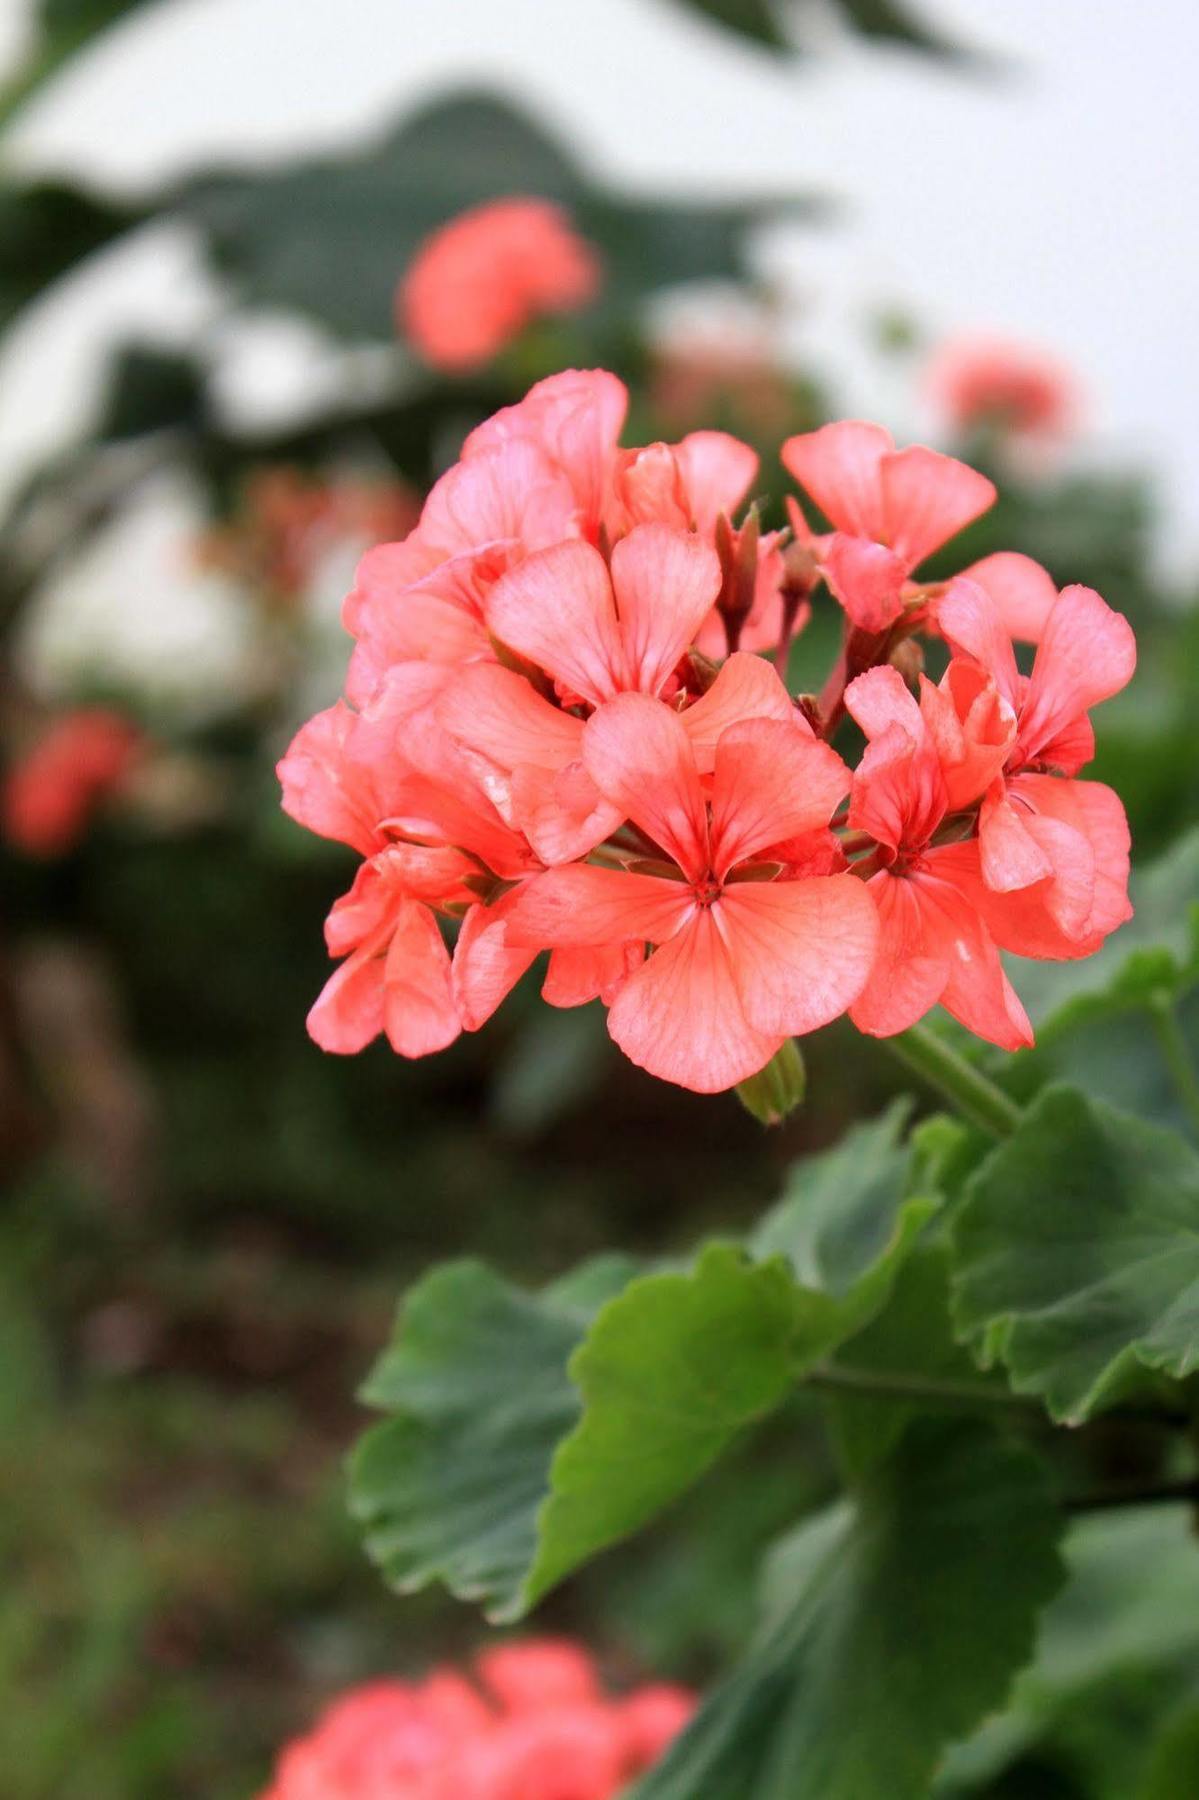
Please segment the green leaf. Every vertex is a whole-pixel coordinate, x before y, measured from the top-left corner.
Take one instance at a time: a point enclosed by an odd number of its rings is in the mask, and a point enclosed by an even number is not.
[[[973,1795],[1018,1760],[1041,1747],[1044,1759],[1056,1761],[1053,1750],[1075,1717],[1086,1721],[1084,1736],[1106,1766],[1080,1775],[1082,1791],[1122,1798],[1133,1791],[1145,1758],[1144,1712],[1155,1714],[1192,1685],[1199,1674],[1199,1558],[1185,1509],[1144,1506],[1079,1519],[1071,1524],[1065,1541],[1066,1583],[1043,1615],[1035,1659],[1018,1678],[1008,1707],[947,1753],[936,1795]],[[1128,1741],[1117,1763],[1117,1739],[1095,1730],[1096,1713],[1117,1709],[1127,1715]]]
[[[821,1373],[827,1420],[843,1466],[856,1479],[887,1454],[914,1417],[938,1405],[937,1400],[903,1391],[908,1383],[939,1386],[943,1391],[942,1405],[965,1405],[971,1393],[977,1396],[976,1410],[1007,1392],[1005,1381],[981,1376],[969,1355],[953,1336],[949,1302],[950,1267],[947,1247],[940,1242],[919,1244],[899,1269],[886,1304],[864,1330],[841,1345]]]
[[[366,1546],[391,1583],[406,1592],[439,1578],[462,1598],[485,1598],[496,1618],[515,1618],[578,1564],[643,1524],[690,1486],[742,1430],[776,1406],[800,1377],[883,1304],[897,1270],[939,1202],[935,1193],[906,1194],[908,1158],[899,1141],[905,1108],[856,1129],[845,1144],[799,1165],[783,1203],[764,1224],[750,1248],[710,1245],[691,1270],[631,1278],[627,1262],[592,1265],[538,1297],[522,1294],[475,1263],[456,1264],[425,1279],[403,1307],[395,1339],[366,1386],[364,1398],[395,1416],[366,1435],[351,1464],[351,1505],[366,1527]]]
[[[840,1504],[806,1524],[773,1555],[767,1570],[767,1612],[761,1635],[660,1764],[635,1790],[638,1800],[926,1800],[938,1753],[1002,1700],[1014,1675],[1032,1651],[1037,1613],[1057,1588],[1062,1572],[1056,1544],[1062,1521],[1039,1458],[976,1425],[922,1424],[911,1430],[854,1501]]]
[[[1199,1700],[1192,1700],[1168,1719],[1153,1747],[1144,1781],[1138,1791],[1137,1800],[1193,1800],[1199,1783]]]
[[[431,230],[470,205],[511,193],[542,195],[568,206],[580,231],[598,245],[605,269],[600,308],[615,317],[663,285],[744,274],[743,244],[748,230],[770,212],[795,209],[797,200],[654,203],[613,194],[589,179],[559,143],[521,114],[487,94],[465,93],[424,108],[367,151],[335,160],[312,161],[276,171],[208,176],[190,184],[177,196],[182,213],[202,231],[219,272],[250,302],[299,310],[345,336],[391,340],[395,286],[418,245]]]
[[[961,47],[927,25],[917,12],[892,0],[836,0],[851,28],[861,35],[874,39],[898,44],[942,58],[960,60],[967,54]]]
[[[689,1487],[745,1427],[777,1407],[790,1387],[798,1364],[815,1353],[805,1337],[805,1303],[782,1259],[754,1265],[733,1245],[711,1245],[690,1273],[643,1276],[603,1309],[569,1367],[583,1400],[583,1417],[553,1458],[550,1495],[539,1517],[539,1549],[524,1590],[530,1604],[597,1551],[629,1534]]]
[[[46,179],[27,184],[0,184],[0,327],[4,327],[47,286],[142,219],[142,211],[61,181]]]
[[[941,1202],[930,1164],[917,1164],[914,1190],[909,1193],[911,1156],[903,1135],[912,1104],[901,1098],[876,1118],[854,1125],[833,1148],[792,1164],[781,1199],[752,1234],[749,1247],[757,1259],[785,1255],[799,1283],[837,1306],[841,1336],[858,1327],[883,1301],[898,1263]]]
[[[1013,1137],[994,1151],[971,1178],[954,1225],[956,1260],[954,1308],[959,1330],[976,1343],[984,1361],[1003,1360],[1018,1392],[1040,1395],[1054,1418],[1075,1424],[1115,1399],[1145,1369],[1182,1379],[1199,1367],[1199,1156],[1181,1137],[1062,1087],[1051,1087],[1041,1094]]]
[[[489,1598],[501,1613],[519,1597],[537,1545],[537,1512],[547,1492],[553,1447],[577,1419],[580,1401],[565,1372],[570,1353],[583,1334],[589,1313],[628,1279],[629,1265],[607,1258],[539,1297],[523,1293],[475,1262],[455,1263],[435,1271],[410,1292],[401,1309],[393,1343],[376,1365],[363,1391],[363,1401],[393,1415],[365,1435],[350,1459],[350,1509],[364,1525],[366,1547],[392,1585],[409,1593],[438,1578],[461,1599]]]
[[[854,1130],[834,1149],[796,1164],[785,1197],[750,1240],[751,1260],[732,1245],[710,1245],[690,1272],[647,1276],[634,1282],[601,1312],[569,1367],[584,1400],[582,1418],[553,1458],[550,1497],[541,1516],[539,1554],[527,1587],[533,1601],[580,1563],[645,1523],[694,1483],[744,1428],[777,1406],[791,1386],[882,1305],[904,1260],[940,1201],[933,1193],[904,1197],[909,1154],[899,1141],[908,1108],[902,1103]]]
[[[770,0],[683,0],[691,10],[733,32],[772,49],[788,51],[795,47],[781,28],[776,11]]]
[[[798,7],[793,0],[781,0],[777,6],[770,0],[682,0],[693,11],[743,37],[774,50],[795,52],[800,42],[784,29],[780,19],[798,15],[797,24],[802,25],[805,12],[819,12],[810,0]],[[892,0],[836,0],[848,26],[863,36],[898,43],[944,58],[960,58],[961,49],[926,25],[916,14]]]

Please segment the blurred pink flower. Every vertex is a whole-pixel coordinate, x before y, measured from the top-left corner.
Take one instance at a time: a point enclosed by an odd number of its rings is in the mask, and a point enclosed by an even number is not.
[[[77,710],[61,716],[9,772],[4,786],[0,817],[4,838],[27,855],[48,859],[65,854],[78,842],[97,807],[120,786],[132,767],[143,744],[142,734],[127,718],[112,710],[98,707]]]
[[[980,337],[955,339],[942,346],[930,364],[926,380],[930,394],[944,418],[960,432],[984,426],[1031,438],[1052,438],[1066,435],[1075,423],[1078,409],[1076,384],[1068,369],[1044,350],[1014,342]]]
[[[593,300],[601,281],[600,263],[594,248],[575,232],[564,209],[544,199],[511,197],[481,204],[459,215],[423,241],[396,293],[400,328],[428,363],[447,371],[463,371],[484,365],[538,316],[579,310]]]
[[[369,1683],[339,1698],[324,1713],[313,1730],[281,1751],[273,1783],[261,1800],[611,1800],[657,1760],[694,1711],[694,1695],[667,1683],[651,1685],[622,1698],[606,1695],[590,1654],[572,1642],[546,1639],[502,1646],[479,1657],[471,1681],[450,1670],[438,1670],[420,1683],[385,1680]]]

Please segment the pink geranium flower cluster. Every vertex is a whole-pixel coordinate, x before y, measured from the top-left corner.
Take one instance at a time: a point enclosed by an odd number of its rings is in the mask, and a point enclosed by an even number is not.
[[[423,1055],[482,1025],[541,951],[550,952],[542,993],[557,1007],[602,999],[614,1041],[649,1072],[700,1092],[727,1089],[761,1069],[785,1041],[846,1013],[872,1035],[902,1032],[939,1002],[972,1031],[1009,1049],[1032,1042],[1029,1021],[1001,966],[1000,950],[1056,959],[1088,955],[1127,916],[1128,830],[1118,796],[1078,774],[1094,752],[1089,710],[1130,680],[1136,653],[1129,625],[1088,588],[1057,589],[1041,567],[1016,553],[992,556],[948,582],[922,580],[921,565],[995,499],[992,483],[960,462],[922,447],[899,450],[879,427],[850,420],[789,439],[781,457],[830,527],[816,532],[792,496],[789,532],[762,532],[746,498],[758,473],[753,451],[719,431],[631,450],[619,445],[627,394],[612,374],[572,371],[547,379],[473,432],[406,539],[367,554],[343,616],[355,640],[344,701],[304,726],[280,766],[286,810],[310,829],[350,844],[364,860],[326,925],[330,953],[343,960],[309,1015],[310,1034],[329,1051],[356,1051],[382,1031],[401,1055]],[[843,650],[820,696],[791,696],[779,671],[822,583],[844,608]],[[868,741],[855,771],[828,742],[849,713]],[[921,675],[920,637],[941,641],[942,678]],[[1020,673],[1011,638],[1037,643],[1031,674]],[[445,920],[459,923],[452,957],[441,934]]]
[[[474,1681],[445,1668],[416,1683],[380,1679],[344,1695],[327,1709],[312,1732],[283,1749],[273,1783],[261,1800],[610,1800],[658,1759],[694,1710],[694,1696],[675,1685],[648,1685],[618,1699],[604,1692],[589,1654],[566,1640],[534,1640],[495,1648],[476,1659]]]

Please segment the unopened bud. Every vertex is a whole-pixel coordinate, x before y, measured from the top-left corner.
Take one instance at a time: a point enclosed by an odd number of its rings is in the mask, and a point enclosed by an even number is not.
[[[723,574],[722,587],[715,603],[725,625],[729,654],[737,650],[742,628],[752,609],[757,582],[760,523],[757,507],[752,506],[740,528],[734,529],[725,514],[718,515],[715,528],[715,545]]]
[[[757,1074],[738,1084],[735,1091],[743,1106],[764,1126],[780,1125],[804,1099],[806,1091],[806,1070],[798,1042],[789,1038]]]
[[[807,598],[816,584],[819,572],[819,566],[815,555],[808,543],[796,540],[788,544],[782,553],[783,574],[780,586],[785,594],[794,594],[800,600]]]
[[[915,638],[904,638],[893,647],[888,657],[888,663],[900,673],[904,681],[910,686],[914,686],[923,670],[925,662],[923,648]]]

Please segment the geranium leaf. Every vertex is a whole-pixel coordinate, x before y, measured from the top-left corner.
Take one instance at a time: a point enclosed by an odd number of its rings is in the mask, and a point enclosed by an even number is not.
[[[483,1599],[495,1618],[516,1618],[575,1567],[649,1520],[693,1483],[741,1431],[775,1407],[798,1380],[883,1304],[901,1264],[939,1202],[934,1192],[907,1193],[909,1155],[899,1142],[905,1112],[897,1109],[853,1133],[852,1143],[798,1165],[785,1199],[746,1248],[711,1244],[691,1268],[640,1276],[621,1258],[592,1264],[537,1296],[523,1293],[474,1263],[454,1264],[422,1281],[402,1308],[395,1339],[370,1378],[363,1398],[393,1415],[363,1438],[351,1465],[351,1504],[365,1526],[366,1546],[392,1584],[406,1591],[439,1579],[462,1598]]]
[[[454,1263],[431,1273],[404,1301],[393,1342],[378,1362],[362,1392],[365,1402],[392,1415],[362,1438],[350,1462],[351,1509],[364,1526],[367,1550],[399,1591],[414,1591],[439,1578],[461,1599],[489,1599],[501,1610],[515,1602],[536,1551],[538,1509],[547,1491],[553,1450],[577,1419],[580,1401],[565,1372],[570,1353],[585,1330],[588,1312],[627,1281],[631,1269],[617,1258],[581,1270],[572,1286],[531,1297],[475,1262]]]
[[[969,1181],[955,1223],[954,1311],[961,1334],[973,1340],[984,1362],[1002,1360],[1017,1391],[1041,1396],[1054,1418],[1074,1424],[1111,1402],[1145,1369],[1182,1379],[1199,1367],[1199,1155],[1178,1135],[1096,1102],[1067,1087],[1050,1087],[1041,1094],[1013,1137],[993,1151]]]
[[[1032,1651],[1037,1614],[1062,1579],[1057,1543],[1062,1521],[1040,1459],[977,1425],[922,1423],[911,1429],[857,1495],[808,1522],[778,1548],[767,1567],[765,1622],[741,1664],[714,1693],[659,1766],[636,1788],[636,1800],[864,1800],[926,1800],[939,1751],[1001,1701],[1013,1677]]]

